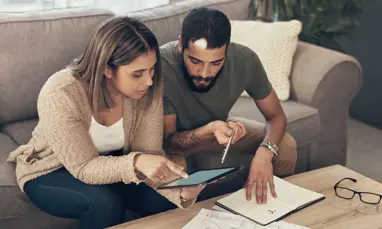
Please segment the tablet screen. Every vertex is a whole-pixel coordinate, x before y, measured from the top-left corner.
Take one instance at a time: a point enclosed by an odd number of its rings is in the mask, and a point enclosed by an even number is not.
[[[222,168],[207,170],[203,170],[190,174],[188,178],[184,178],[177,180],[165,185],[163,185],[163,187],[170,186],[190,186],[195,185],[214,180],[214,178],[218,177],[222,175],[230,172],[234,170],[237,170],[237,167],[233,167],[229,168]]]

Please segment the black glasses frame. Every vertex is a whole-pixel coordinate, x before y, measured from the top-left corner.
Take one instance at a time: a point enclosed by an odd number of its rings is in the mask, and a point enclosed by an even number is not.
[[[340,186],[339,185],[340,183],[345,180],[349,180],[355,183],[357,182],[357,180],[353,178],[346,177],[338,181],[334,186],[335,194],[339,197],[345,199],[353,199],[356,194],[358,194],[359,197],[362,202],[368,204],[372,204],[376,205],[379,204],[382,198],[382,195],[376,193],[368,192],[359,192],[355,190],[346,187]],[[369,194],[374,195],[379,197],[379,198],[378,202],[368,202],[363,200],[362,198],[362,194]],[[338,188],[343,189],[353,192],[353,195],[350,197],[349,198],[338,195],[337,190],[340,189]]]

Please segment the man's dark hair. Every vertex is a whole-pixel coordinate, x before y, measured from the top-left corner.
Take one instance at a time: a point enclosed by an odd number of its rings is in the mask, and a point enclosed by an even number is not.
[[[197,8],[190,11],[185,17],[182,24],[182,30],[181,34],[182,42],[182,48],[184,49],[188,48],[189,41],[195,42],[197,40],[203,38],[207,40],[207,49],[213,49],[222,47],[225,43],[228,48],[230,42],[231,30],[231,26],[229,20],[226,15],[222,12],[216,9],[208,8]]]

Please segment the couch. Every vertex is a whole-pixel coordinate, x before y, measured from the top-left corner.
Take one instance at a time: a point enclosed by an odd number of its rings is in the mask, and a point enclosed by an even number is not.
[[[38,94],[43,84],[51,74],[63,68],[83,50],[88,35],[99,23],[113,16],[111,12],[99,9],[77,9],[12,14],[0,13],[0,204],[0,228],[57,228],[75,228],[77,220],[53,217],[37,209],[19,189],[15,177],[15,165],[5,162],[9,152],[30,139],[32,132],[38,121],[36,106]],[[296,139],[298,150],[298,162],[296,172],[302,172],[330,165],[346,163],[346,130],[349,105],[362,84],[362,70],[359,64],[353,57],[300,41],[294,58],[291,76],[291,99],[282,103],[288,122],[288,130]],[[186,0],[170,5],[127,14],[141,20],[155,33],[161,45],[176,38],[180,31],[182,19],[187,11],[194,7],[203,6],[215,7],[225,12],[230,19],[247,20],[249,0]],[[251,99],[242,96],[232,109],[231,115],[265,122]],[[215,166],[212,158],[220,155],[194,155],[190,160],[194,169]],[[237,157],[234,163],[247,164],[252,155],[242,155]]]

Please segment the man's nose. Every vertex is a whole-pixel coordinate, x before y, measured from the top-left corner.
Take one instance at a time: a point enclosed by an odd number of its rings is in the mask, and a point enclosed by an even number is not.
[[[209,77],[210,73],[209,75],[209,70],[208,66],[206,66],[201,70],[200,75],[201,77],[205,78]]]

